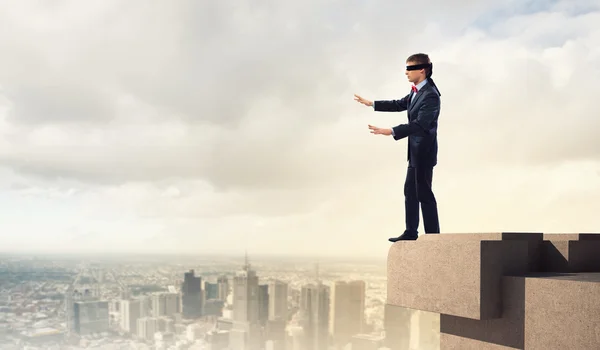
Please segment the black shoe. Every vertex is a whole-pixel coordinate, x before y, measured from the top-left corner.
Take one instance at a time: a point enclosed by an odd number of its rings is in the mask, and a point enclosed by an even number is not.
[[[398,237],[394,237],[387,239],[391,242],[395,242],[403,240],[417,240],[418,238],[418,236],[405,233],[404,233]]]

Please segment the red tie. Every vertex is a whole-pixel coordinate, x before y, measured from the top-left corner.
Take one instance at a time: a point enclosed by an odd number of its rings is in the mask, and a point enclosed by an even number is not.
[[[412,91],[416,93],[418,92],[418,91],[415,85],[412,86]]]

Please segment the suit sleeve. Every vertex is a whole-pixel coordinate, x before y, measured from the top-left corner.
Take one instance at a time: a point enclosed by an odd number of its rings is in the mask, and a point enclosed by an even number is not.
[[[407,104],[410,94],[398,100],[382,100],[373,102],[373,107],[375,111],[390,112],[401,112],[407,110]]]
[[[401,124],[392,128],[394,137],[395,140],[399,140],[417,132],[430,129],[432,124],[438,118],[440,107],[440,100],[438,95],[434,93],[430,93],[424,97],[418,111],[417,118],[411,121],[407,124]]]

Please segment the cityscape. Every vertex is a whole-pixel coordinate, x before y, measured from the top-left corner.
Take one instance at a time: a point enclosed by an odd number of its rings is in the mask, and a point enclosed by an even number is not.
[[[297,258],[267,258],[254,260],[247,255],[236,257],[187,258],[175,257],[124,257],[30,256],[4,255],[0,260],[0,349],[166,349],[257,350],[328,350],[333,349],[372,350],[385,349],[385,328],[386,268],[385,261],[313,261]]]

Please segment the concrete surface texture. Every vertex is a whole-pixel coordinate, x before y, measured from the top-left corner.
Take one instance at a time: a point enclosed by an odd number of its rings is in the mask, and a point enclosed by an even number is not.
[[[399,241],[391,246],[388,256],[388,284],[386,314],[386,346],[394,350],[431,349],[541,349],[546,350],[557,349],[600,349],[600,234],[555,234],[506,232],[502,233],[445,234],[423,235],[416,241]]]

